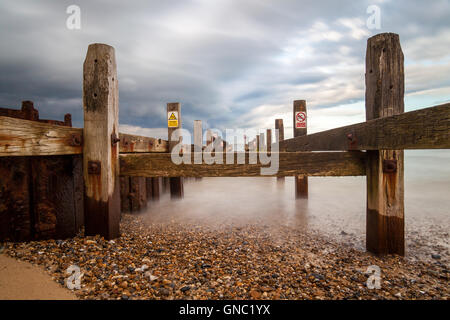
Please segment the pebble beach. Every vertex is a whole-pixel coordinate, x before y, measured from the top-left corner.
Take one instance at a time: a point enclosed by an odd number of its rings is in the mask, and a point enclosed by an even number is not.
[[[396,256],[378,257],[318,234],[281,225],[249,224],[226,224],[215,227],[198,223],[180,223],[175,218],[169,223],[149,222],[148,216],[124,214],[121,223],[122,237],[109,241],[99,237],[85,237],[81,234],[73,239],[4,244],[3,253],[20,260],[29,262],[42,268],[61,286],[65,286],[67,268],[72,265],[79,266],[82,272],[80,289],[73,291],[79,299],[285,299],[448,299],[450,292],[448,284],[449,274],[447,264],[440,259],[428,262],[418,261]],[[369,266],[379,266],[381,273],[380,289],[371,289],[366,285],[370,275],[366,273]]]

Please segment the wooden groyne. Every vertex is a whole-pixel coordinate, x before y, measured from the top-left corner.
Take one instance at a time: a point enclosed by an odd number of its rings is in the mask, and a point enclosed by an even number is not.
[[[183,197],[182,177],[261,176],[260,169],[265,166],[260,160],[261,150],[270,150],[273,156],[272,132],[267,132],[267,142],[262,133],[244,149],[249,152],[231,154],[234,159],[242,156],[246,159],[245,163],[222,163],[206,164],[201,154],[207,152],[203,146],[193,146],[186,148],[185,152],[193,151],[191,164],[173,164],[170,151],[181,138],[172,136],[176,129],[181,128],[181,103],[167,103],[168,121],[168,141],[119,133],[118,104],[118,88],[114,48],[103,44],[94,44],[89,46],[84,66],[83,89],[84,129],[79,129],[61,125],[5,116],[0,116],[0,155],[3,166],[16,157],[67,156],[81,157],[83,165],[84,197],[84,225],[86,235],[98,234],[108,239],[119,237],[120,208],[133,211],[146,205],[149,194],[155,200],[163,185],[169,186],[173,198]],[[367,176],[367,227],[366,246],[369,251],[381,254],[404,254],[404,182],[403,149],[435,149],[450,148],[450,104],[443,105],[404,113],[404,60],[398,34],[384,33],[368,38],[366,58],[366,122],[307,135],[306,100],[295,100],[293,109],[294,137],[284,141],[284,131],[280,132],[275,142],[279,147],[279,169],[273,176],[296,176],[296,196],[307,198],[307,176]],[[217,155],[225,158],[230,152],[220,152],[228,144],[220,143],[210,134],[206,144],[215,143]],[[197,123],[194,127],[195,144],[199,144],[198,133],[202,125]],[[7,193],[2,189],[2,199],[11,199]],[[284,128],[279,119],[275,124],[276,129]],[[24,179],[23,188],[32,181]],[[257,163],[246,161],[253,157]],[[200,163],[195,163],[195,159],[203,159]],[[160,177],[169,178],[169,183]]]

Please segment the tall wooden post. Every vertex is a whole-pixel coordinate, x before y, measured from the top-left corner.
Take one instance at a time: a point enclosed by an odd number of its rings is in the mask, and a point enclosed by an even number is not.
[[[150,177],[146,177],[145,179],[146,187],[146,191],[147,201],[148,201],[152,200],[152,192],[153,194],[152,187],[152,181]]]
[[[260,151],[265,151],[266,149],[265,142],[266,144],[265,137],[265,133],[263,132],[259,134],[260,138],[260,142],[259,147],[260,147]]]
[[[159,177],[153,177],[151,178],[152,186],[152,200],[157,201],[159,201],[161,192],[165,191],[166,190],[161,191],[161,185],[160,181],[163,180]]]
[[[275,138],[275,142],[278,143],[283,140],[284,140],[284,130],[283,119],[275,119]],[[285,180],[285,178],[283,177],[277,177],[277,181],[279,181],[281,182]]]
[[[404,181],[403,150],[376,150],[367,152],[367,207],[366,230],[366,247],[368,251],[379,254],[395,254],[404,255]],[[399,114],[404,112],[404,58],[400,44],[399,35],[391,33],[382,33],[368,39],[366,55],[366,120]]]
[[[126,213],[124,212],[129,212],[131,207],[130,204],[130,177],[126,176],[127,177],[120,177],[120,187],[121,207],[121,212]]]
[[[202,125],[202,121],[200,120],[194,120],[194,129],[193,127],[194,133],[193,131],[194,137],[194,164],[201,164],[202,162],[202,154],[203,140]]]
[[[83,70],[83,101],[84,117],[83,172],[85,188],[84,199],[85,235],[100,235],[107,239],[113,239],[120,235],[119,227],[120,217],[120,205],[118,120],[119,107],[117,74],[114,48],[104,44],[91,44],[88,48]]]
[[[130,204],[132,212],[138,212],[146,208],[147,206],[146,177],[130,177]]]
[[[212,137],[212,133],[210,129],[207,129],[206,134],[206,146],[207,146],[212,143],[213,138]]]
[[[266,132],[267,136],[266,140],[267,138],[267,152],[271,152],[272,138],[272,131],[271,129],[267,129]]]
[[[167,103],[168,127],[169,151],[170,152],[172,151],[173,147],[179,143],[182,137],[181,136],[173,137],[172,139],[172,135],[175,130],[180,129],[182,125],[181,120],[181,107],[180,103]],[[184,193],[183,186],[183,177],[170,177],[170,188],[171,198],[182,198]]]
[[[256,151],[258,152],[262,151],[260,149],[260,135],[256,135]]]
[[[307,135],[306,105],[306,100],[295,100],[293,104],[293,136],[295,137]],[[295,176],[295,192],[296,198],[308,198],[308,176]]]

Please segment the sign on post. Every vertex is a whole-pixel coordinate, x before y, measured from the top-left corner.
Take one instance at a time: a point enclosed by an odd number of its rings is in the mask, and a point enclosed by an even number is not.
[[[169,111],[168,114],[168,127],[171,128],[177,128],[179,126],[178,121],[178,112],[176,111]]]
[[[295,128],[306,128],[306,112],[300,111],[295,113]]]

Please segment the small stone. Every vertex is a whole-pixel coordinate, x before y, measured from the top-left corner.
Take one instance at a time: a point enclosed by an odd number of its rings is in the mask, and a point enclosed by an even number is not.
[[[206,290],[206,292],[211,293],[215,293],[215,289],[213,288],[209,288],[211,289]]]
[[[254,299],[259,299],[261,297],[261,293],[259,291],[255,290],[251,290],[250,292],[250,296]]]
[[[398,293],[396,293],[395,296],[399,298],[403,297],[402,296],[400,292]]]
[[[149,278],[150,281],[154,281],[158,279],[158,277],[153,275],[148,271],[144,273],[145,277]]]
[[[340,231],[342,232],[339,234],[343,235],[347,235],[349,234],[344,231]]]
[[[309,275],[313,277],[317,280],[324,280],[324,276],[320,274],[314,273],[312,273]]]
[[[431,256],[432,258],[437,260],[441,259],[441,256],[438,254],[432,254]]]
[[[160,294],[164,296],[168,296],[170,293],[170,291],[168,289],[164,288],[160,288],[159,291]]]
[[[148,269],[149,267],[145,264],[140,267],[141,268],[136,268],[135,271],[138,272],[142,272]]]
[[[186,292],[190,290],[192,288],[189,286],[185,286],[180,289],[182,292]]]
[[[121,296],[122,300],[127,300],[130,298],[126,295],[124,294]]]
[[[204,268],[202,269],[207,268],[211,268],[211,265],[205,263],[201,265],[201,268]]]
[[[101,294],[101,298],[106,300],[107,299],[111,298],[109,297],[111,296],[107,293],[105,292]]]

